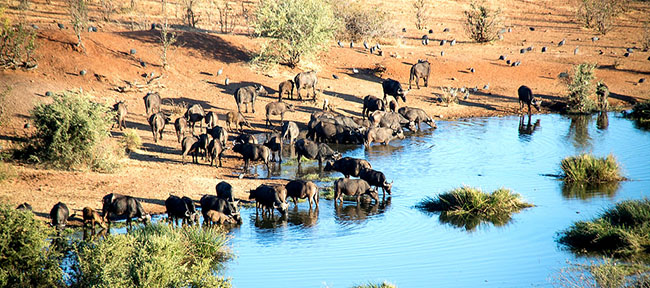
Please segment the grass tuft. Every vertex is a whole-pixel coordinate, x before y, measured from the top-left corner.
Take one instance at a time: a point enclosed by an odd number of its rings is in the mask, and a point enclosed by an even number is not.
[[[436,197],[428,197],[421,201],[416,207],[431,212],[441,212],[440,217],[441,221],[449,223],[459,227],[464,227],[468,230],[471,230],[478,226],[481,222],[488,221],[496,225],[503,225],[509,222],[511,213],[517,212],[524,208],[533,207],[534,205],[522,201],[520,195],[508,189],[502,188],[498,189],[491,193],[484,193],[480,189],[464,186],[445,193],[441,194]]]
[[[353,288],[397,288],[397,286],[393,284],[386,281],[384,281],[380,283],[372,283],[370,282],[366,284],[358,285],[353,286]]]
[[[631,200],[620,202],[614,207],[603,212],[601,216],[591,221],[580,221],[575,223],[567,229],[561,232],[558,242],[567,246],[571,249],[578,252],[590,252],[600,254],[613,255],[619,257],[625,257],[647,253],[650,246],[650,199],[644,199],[642,200]]]
[[[135,129],[126,129],[123,135],[122,143],[124,147],[126,152],[129,153],[135,151],[141,147],[142,143],[142,141],[140,137],[137,133]]]
[[[582,287],[586,288],[611,287],[650,287],[650,275],[647,274],[650,272],[650,266],[640,263],[623,263],[610,258],[603,258],[603,260],[598,262],[594,261],[585,264],[569,263],[569,266],[561,269],[553,276],[551,280],[554,287]]]
[[[620,168],[615,158],[611,154],[603,158],[598,158],[590,154],[584,154],[576,156],[568,157],[561,161],[561,168],[564,173],[564,181],[571,183],[578,182],[594,184],[595,183],[603,183],[624,180],[625,178],[620,175]]]

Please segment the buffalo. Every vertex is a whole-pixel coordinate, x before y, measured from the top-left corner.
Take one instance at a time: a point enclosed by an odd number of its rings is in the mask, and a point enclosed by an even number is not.
[[[240,143],[235,143],[233,149],[234,152],[241,154],[245,162],[244,167],[244,171],[247,172],[248,170],[250,160],[255,161],[262,160],[267,167],[267,170],[270,170],[269,164],[270,160],[271,152],[269,148],[265,146],[260,144]]]
[[[292,121],[288,121],[284,123],[283,122],[281,135],[283,140],[288,139],[290,145],[293,145],[299,135],[300,131],[296,123]]]
[[[187,119],[192,130],[192,134],[194,134],[194,129],[196,122],[199,122],[201,131],[203,128],[203,120],[205,116],[205,114],[204,110],[202,106],[198,104],[194,104],[188,108],[184,115],[185,118]]]
[[[169,220],[173,225],[178,226],[178,220],[181,219],[183,225],[193,225],[194,223],[198,223],[199,215],[193,202],[190,198],[185,196],[181,198],[177,196],[170,195],[165,201],[166,212]]]
[[[410,70],[409,85],[409,89],[411,89],[411,83],[414,79],[416,84],[417,89],[420,89],[419,84],[419,79],[422,78],[424,82],[424,87],[428,87],[428,81],[430,73],[430,63],[425,60],[418,60],[418,62],[412,66]]]
[[[217,114],[211,111],[206,114],[205,115],[204,120],[208,129],[217,126],[218,118]]]
[[[32,207],[29,203],[25,202],[21,204],[16,207],[17,210],[19,210],[32,211]]]
[[[255,101],[258,96],[266,96],[267,93],[263,86],[259,85],[251,86],[241,87],[235,90],[234,97],[237,104],[238,110],[241,114],[241,105],[244,104],[246,108],[246,113],[248,113],[248,104],[250,103],[252,107],[252,113],[255,113]]]
[[[181,143],[182,149],[182,163],[185,164],[185,162],[184,157],[189,153],[193,154],[192,155],[192,162],[194,163],[198,163],[199,142],[199,138],[195,136],[190,135],[185,137],[184,137]]]
[[[276,184],[262,184],[255,189],[249,191],[249,200],[256,200],[256,217],[258,214],[258,209],[261,208],[263,216],[267,211],[271,217],[273,215],[273,209],[277,209],[281,214],[285,215],[287,212],[288,205],[286,202],[287,194],[287,190],[284,185]]]
[[[529,87],[521,85],[518,89],[518,95],[520,107],[520,112],[523,108],[525,103],[528,107],[528,114],[531,114],[531,104],[538,110],[536,111],[540,111],[540,108],[542,101],[541,99],[536,99],[533,94],[531,89]]]
[[[212,138],[216,139],[221,143],[222,147],[226,147],[226,145],[228,141],[228,131],[224,128],[219,126],[215,126],[211,128],[206,128],[206,134],[209,134]]]
[[[294,180],[289,182],[285,186],[287,193],[287,197],[291,197],[295,205],[297,205],[297,199],[303,199],[308,198],[310,210],[312,207],[312,201],[318,209],[319,204],[319,196],[318,187],[314,183],[310,181],[298,180]]]
[[[378,203],[379,202],[377,193],[365,180],[361,179],[354,179],[340,178],[334,182],[334,191],[335,195],[334,198],[335,204],[339,202],[339,200],[343,201],[343,195],[352,196],[356,197],[356,202],[359,203],[361,195],[368,195]]]
[[[113,105],[113,111],[116,112],[116,119],[117,125],[120,130],[123,130],[123,128],[126,128],[125,121],[126,123],[126,116],[128,112],[126,103],[123,101],[119,101]],[[115,125],[114,123],[113,126]]]
[[[66,204],[61,202],[56,203],[50,211],[51,224],[54,228],[55,226],[57,230],[61,230],[66,226],[69,216],[69,210]]]
[[[396,139],[404,139],[404,135],[401,129],[395,131],[389,128],[382,127],[370,128],[366,134],[365,145],[367,148],[374,142],[382,143],[383,145],[387,145],[391,140]]]
[[[240,111],[236,113],[232,111],[230,111],[226,113],[226,120],[227,126],[229,131],[232,131],[232,127],[233,127],[239,131],[242,130],[244,125],[248,126],[246,127],[252,128],[251,124],[247,121],[245,117],[244,118]]]
[[[406,119],[410,121],[415,123],[416,130],[420,130],[420,124],[423,122],[434,129],[438,128],[435,122],[431,117],[429,117],[425,111],[419,108],[407,107],[403,107],[398,110],[399,114],[403,116]]]
[[[242,221],[238,207],[238,201],[228,201],[213,195],[205,195],[200,199],[200,203],[204,220],[204,224],[206,224],[209,218],[207,214],[210,210],[218,211],[232,218],[239,223],[243,222]]]
[[[208,145],[207,150],[207,155],[210,161],[210,166],[212,166],[216,158],[217,160],[218,158],[218,163],[217,167],[222,167],[222,155],[225,149],[223,147],[218,139],[212,139]]]
[[[233,191],[232,192],[233,188],[232,185],[227,182],[223,181],[220,181],[215,187],[217,197],[229,201],[235,201]]]
[[[267,139],[263,145],[269,148],[271,152],[273,157],[273,161],[280,162],[281,164],[282,160],[282,156],[283,142],[281,136],[280,136],[276,134]]]
[[[375,96],[371,95],[364,96],[363,103],[362,116],[367,118],[371,112],[378,111],[385,111],[385,105],[386,103],[381,99]]]
[[[360,159],[348,157],[344,157],[333,162],[327,162],[327,163],[324,169],[326,171],[337,171],[344,174],[345,178],[349,178],[351,176],[358,177],[361,170],[365,168],[370,169],[372,168],[370,163],[364,159]]]
[[[178,141],[179,144],[187,131],[188,127],[187,119],[183,117],[180,117],[175,120],[174,125],[174,126]]]
[[[371,169],[362,169],[360,172],[359,177],[369,183],[369,185],[377,187],[377,189],[382,188],[383,195],[384,199],[387,192],[390,196],[391,194],[392,182],[388,183],[385,176],[382,172]]]
[[[257,139],[254,135],[250,134],[243,133],[234,138],[234,140],[235,143],[243,143],[258,144],[258,140]]]
[[[271,126],[270,116],[280,115],[280,123],[284,123],[284,113],[288,111],[293,112],[294,112],[294,108],[292,104],[288,104],[284,102],[270,102],[272,103],[268,103],[265,107],[266,113],[266,123],[267,127]]]
[[[370,116],[369,120],[373,127],[384,127],[389,128],[395,131],[401,130],[403,126],[411,131],[415,131],[417,129],[415,123],[407,119],[400,114],[395,112],[375,111]]]
[[[211,227],[216,224],[220,225],[225,224],[236,224],[237,222],[232,216],[224,214],[224,213],[214,210],[210,210],[205,213],[204,218],[204,223],[207,227]]]
[[[169,122],[169,119],[166,117],[160,112],[153,114],[150,116],[148,121],[150,125],[155,143],[157,143],[158,139],[162,139],[164,132],[165,125]]]
[[[385,104],[389,104],[386,101],[386,96],[389,95],[393,96],[397,99],[400,98],[405,102],[406,102],[406,97],[405,99],[406,94],[410,91],[404,91],[401,85],[398,81],[391,79],[387,79],[382,82],[382,86],[383,90]]]
[[[87,226],[89,224],[92,229],[94,229],[95,225],[98,224],[103,228],[107,227],[105,223],[103,218],[100,216],[98,212],[93,209],[89,207],[84,207],[82,211],[83,223],[84,226]]]
[[[313,101],[316,102],[316,91],[315,93],[317,82],[318,82],[317,77],[315,71],[310,71],[308,72],[302,72],[297,74],[294,78],[294,86],[298,95],[299,100],[303,99],[300,93],[300,89],[307,89],[311,88],[313,93]],[[308,91],[305,96],[308,97]]]
[[[293,94],[294,82],[291,80],[287,80],[285,81],[284,81],[279,84],[278,101],[282,102],[282,98],[284,94],[287,94],[287,99],[293,99]]]
[[[150,222],[151,216],[145,212],[138,200],[130,196],[113,193],[104,196],[102,203],[103,218],[108,224],[108,228],[110,232],[110,220],[117,220],[126,219],[127,226],[130,230],[132,227],[131,223],[133,218],[136,218],[145,224]]]
[[[157,113],[161,111],[161,98],[158,92],[148,92],[143,98],[145,104],[146,112],[147,117],[148,117],[152,114]]]
[[[337,160],[341,158],[341,154],[334,150],[330,148],[327,144],[323,143],[316,143],[310,140],[306,139],[300,139],[295,142],[295,149],[297,154],[298,162],[298,169],[301,165],[301,160],[302,156],[308,159],[317,159],[320,167],[322,167],[323,160]]]

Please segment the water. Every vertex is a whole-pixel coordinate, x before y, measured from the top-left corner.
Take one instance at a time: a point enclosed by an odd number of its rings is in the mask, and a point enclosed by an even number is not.
[[[592,219],[604,209],[622,200],[648,197],[650,176],[650,132],[637,129],[634,123],[610,113],[607,128],[603,127],[603,119],[596,116],[571,119],[560,115],[534,115],[530,125],[525,117],[521,126],[519,117],[489,118],[476,118],[465,121],[439,122],[437,130],[423,132],[393,142],[388,146],[374,145],[368,150],[361,146],[353,146],[343,155],[367,159],[375,169],[382,171],[393,181],[393,198],[380,205],[361,205],[348,202],[336,209],[332,201],[321,199],[318,212],[310,211],[307,202],[299,203],[297,209],[291,204],[288,219],[271,221],[256,221],[254,208],[242,208],[243,225],[231,231],[233,251],[238,257],[228,264],[224,275],[232,278],[235,287],[349,287],[355,284],[387,280],[401,287],[547,287],[552,276],[569,261],[577,262],[590,260],[573,255],[555,242],[558,232],[568,227],[575,221]],[[537,206],[513,215],[512,220],[504,225],[481,224],[468,229],[441,221],[438,215],[423,212],[413,207],[424,198],[448,191],[463,184],[482,188],[485,192],[506,186]],[[616,186],[588,190],[570,189],[549,174],[559,174],[560,159],[587,151],[601,157],[612,153],[622,165],[624,175],[632,180]],[[284,178],[295,178],[295,167],[284,166],[280,175]]]

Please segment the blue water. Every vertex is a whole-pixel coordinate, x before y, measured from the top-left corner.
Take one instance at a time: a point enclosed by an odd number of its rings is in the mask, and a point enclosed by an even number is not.
[[[375,169],[382,171],[393,181],[393,198],[380,205],[363,205],[347,202],[341,207],[335,208],[332,201],[321,199],[318,211],[309,212],[308,202],[299,203],[297,208],[291,207],[288,219],[277,219],[273,221],[256,221],[254,209],[242,209],[243,224],[231,231],[233,251],[237,258],[228,264],[224,276],[231,277],[235,287],[349,287],[355,284],[387,280],[401,287],[546,287],[554,274],[567,265],[566,261],[579,262],[591,259],[576,256],[556,243],[557,233],[577,221],[590,219],[620,200],[644,198],[650,196],[650,132],[636,129],[634,123],[610,113],[608,128],[597,128],[597,115],[573,119],[559,115],[533,115],[529,131],[519,130],[519,116],[496,118],[475,118],[464,121],[438,121],[438,128],[409,136],[405,139],[391,142],[388,146],[374,145],[368,150],[361,146],[355,146],[343,155],[367,159]],[[513,215],[512,220],[505,225],[497,226],[487,223],[468,229],[441,222],[438,215],[423,212],[413,207],[423,198],[445,192],[463,184],[489,191],[502,187],[510,188],[537,206]],[[584,152],[602,156],[612,153],[621,164],[624,175],[632,180],[610,188],[578,192],[563,188],[562,182],[547,174],[559,174],[560,159]],[[284,166],[280,176],[284,178],[295,178],[295,167]]]

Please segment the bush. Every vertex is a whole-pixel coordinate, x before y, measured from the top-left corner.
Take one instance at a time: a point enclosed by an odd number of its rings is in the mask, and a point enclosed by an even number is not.
[[[614,207],[606,211],[599,217],[591,221],[580,221],[575,223],[567,229],[561,232],[558,242],[567,246],[571,249],[575,251],[627,257],[647,252],[646,248],[650,243],[650,200],[644,199],[642,200],[631,200],[620,202]]]
[[[53,104],[39,104],[30,112],[36,131],[31,145],[25,150],[33,150],[34,154],[26,156],[40,161],[47,162],[57,168],[66,169],[78,169],[89,168],[95,171],[106,171],[100,167],[115,167],[111,160],[115,160],[113,155],[114,149],[105,149],[108,141],[108,132],[114,118],[114,114],[108,106],[92,102],[88,95],[71,92],[66,92],[53,96]]]
[[[475,3],[471,3],[470,10],[464,11],[464,14],[466,18],[465,23],[465,29],[469,37],[480,43],[489,42],[497,39],[498,35],[499,26],[501,26],[500,19],[501,10],[492,10],[484,5],[484,3],[479,4]]]
[[[439,101],[447,105],[453,104],[457,104],[459,102],[458,93],[460,89],[451,87],[443,87],[441,86],[440,88],[442,92],[439,97]],[[466,90],[465,91],[466,95],[468,95],[470,91]]]
[[[625,7],[627,1],[615,0],[581,0],[577,12],[577,17],[583,24],[587,28],[591,28],[604,35],[610,31],[613,27],[612,23],[615,17],[622,12]]]
[[[123,135],[122,143],[124,146],[126,152],[129,153],[135,151],[141,147],[142,143],[142,141],[140,137],[137,133],[135,129],[126,129]]]
[[[650,100],[646,100],[642,102],[637,102],[633,107],[632,112],[625,114],[626,117],[629,118],[642,121],[650,121]]]
[[[59,265],[61,255],[49,243],[47,239],[54,231],[50,228],[45,226],[42,221],[35,219],[33,212],[17,210],[5,203],[0,203],[0,287],[53,287],[62,286],[62,271]]]
[[[573,67],[573,74],[568,80],[567,84],[568,94],[567,99],[568,113],[590,113],[596,110],[596,104],[590,97],[594,92],[595,88],[593,83],[594,77],[594,71],[596,64],[583,63]]]
[[[176,229],[164,224],[155,224],[141,227],[134,230],[128,234],[116,235],[108,235],[102,240],[95,242],[78,242],[74,244],[77,257],[72,267],[72,287],[230,287],[230,282],[216,275],[222,267],[223,262],[230,258],[230,253],[226,251],[227,237],[223,230],[216,228],[187,227]]]
[[[620,168],[614,156],[610,154],[606,157],[598,158],[590,154],[580,154],[582,155],[567,157],[561,161],[561,168],[564,174],[563,178],[565,182],[574,183],[578,182],[588,184],[593,184],[624,180],[625,178],[620,175]]]
[[[431,212],[441,212],[440,219],[444,222],[452,224],[458,227],[464,227],[468,230],[471,230],[478,226],[482,221],[489,221],[496,225],[502,225],[509,222],[511,213],[517,212],[525,208],[531,207],[534,205],[522,201],[520,195],[504,188],[499,189],[489,194],[481,191],[480,189],[464,186],[445,193],[441,194],[434,198],[430,197],[426,198],[415,206],[419,208]]]
[[[19,23],[16,25],[12,25],[8,17],[4,13],[4,9],[0,7],[0,44],[0,67],[14,69],[19,67],[30,68],[35,68],[37,65],[33,54],[37,46],[35,41],[36,37],[36,32],[32,29],[28,29],[23,23]]]
[[[270,53],[282,63],[295,67],[304,56],[311,56],[323,50],[327,42],[332,40],[338,26],[331,7],[326,1],[320,0],[262,0],[256,13],[255,32],[259,35],[273,38],[260,54]]]
[[[88,17],[88,8],[86,0],[66,0],[66,4],[68,5],[68,12],[73,30],[74,31],[78,41],[76,47],[85,52],[85,47],[82,41],[82,34],[87,27]]]
[[[335,1],[334,15],[342,25],[337,33],[337,37],[344,40],[357,42],[363,40],[391,36],[394,32],[388,23],[389,15],[384,11],[359,2],[347,1]]]

